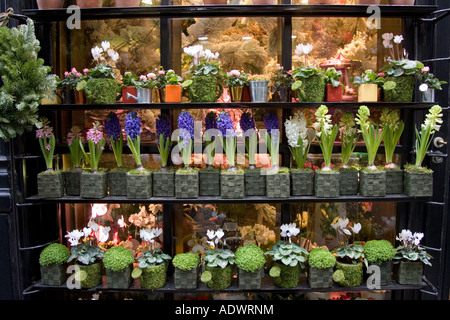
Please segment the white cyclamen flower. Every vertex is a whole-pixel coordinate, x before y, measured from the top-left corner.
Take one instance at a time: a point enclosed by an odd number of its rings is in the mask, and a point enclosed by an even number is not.
[[[79,242],[80,238],[84,236],[84,234],[83,232],[76,229],[72,231],[67,233],[68,234],[64,237],[68,238],[68,242],[69,241],[71,246],[75,246],[79,244]]]
[[[98,241],[102,242],[106,242],[107,241],[109,237],[109,233],[111,228],[108,226],[109,227],[104,227],[99,229],[98,237]]]
[[[107,41],[102,41],[101,43],[101,47],[102,47],[104,52],[106,52],[110,47],[110,43]]]
[[[404,39],[402,35],[396,35],[394,38],[394,42],[398,44],[400,44]]]
[[[93,58],[95,61],[99,61],[102,57],[103,49],[97,46],[91,49],[91,53]]]
[[[383,45],[384,47],[390,49],[388,48],[393,48],[393,44],[392,46],[391,41],[393,39],[394,35],[391,33],[385,33],[382,35],[383,41]]]
[[[113,49],[109,49],[108,48],[107,53],[111,59],[115,62],[117,62],[119,58],[119,54],[115,51]]]
[[[92,232],[92,229],[90,228],[84,227],[83,230],[84,237],[88,237]]]
[[[355,224],[353,227],[350,227],[352,231],[354,234],[358,234],[361,229],[361,227],[362,227],[360,223]]]
[[[419,89],[422,93],[423,92],[427,91],[429,87],[428,84],[424,83],[425,84],[421,84],[419,87]]]
[[[313,45],[311,44],[306,44],[303,48],[303,54],[307,55],[312,51],[313,47]]]

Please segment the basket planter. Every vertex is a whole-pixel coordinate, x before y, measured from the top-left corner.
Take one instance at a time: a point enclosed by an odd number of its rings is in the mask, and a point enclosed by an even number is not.
[[[98,199],[106,197],[107,193],[107,172],[99,172],[95,173],[87,172],[82,172],[80,179],[80,196],[83,198],[87,198]]]
[[[314,195],[314,173],[311,169],[307,170],[301,170],[291,169],[290,172],[291,195],[295,196],[299,196]]]
[[[167,171],[155,171],[152,173],[153,181],[153,197],[175,197],[175,173],[172,169]]]
[[[333,267],[323,268],[318,268],[311,266],[309,266],[308,271],[308,283],[311,288],[330,288],[333,286],[333,282],[332,278],[333,274]]]
[[[139,277],[139,281],[142,288],[147,289],[151,289],[151,290],[160,288],[164,286],[166,282],[167,278],[166,269],[167,271],[166,265],[163,264],[152,267],[143,268],[140,276]]]
[[[127,171],[123,170],[113,170],[108,172],[108,181],[109,195],[112,196],[126,196],[127,194],[126,182],[127,178],[126,177]]]
[[[218,267],[211,267],[207,266],[205,267],[205,271],[207,271],[211,272],[212,277],[210,281],[206,282],[206,284],[210,289],[219,290],[223,290],[231,286],[232,281],[233,277],[233,267],[232,265],[228,265],[224,268]]]
[[[63,284],[66,282],[67,278],[66,268],[66,264],[51,264],[47,266],[41,265],[40,264],[41,283],[44,285],[58,286]]]
[[[175,197],[178,198],[188,199],[189,198],[198,198],[199,194],[199,180],[198,171],[195,171],[191,173],[185,173],[175,172]]]
[[[433,172],[412,172],[404,171],[404,193],[411,197],[431,197],[433,194]]]
[[[107,268],[106,269],[106,274],[107,286],[108,288],[123,289],[128,289],[130,286],[132,282],[131,272],[132,270],[132,265],[130,265],[123,270],[121,271],[113,271]]]
[[[220,170],[216,169],[203,169],[199,171],[199,196],[220,196]]]
[[[37,175],[37,180],[38,196],[41,198],[58,198],[64,196],[64,181],[62,172],[59,172],[55,172],[49,173],[42,172]]]
[[[384,171],[367,172],[361,169],[360,174],[360,194],[365,197],[382,197],[386,196],[386,172]]]
[[[388,79],[389,81],[393,81],[396,85],[393,90],[384,90],[384,102],[413,102],[414,98],[415,79],[414,76],[400,76],[398,77],[393,77]]]
[[[246,271],[239,268],[238,269],[238,285],[240,290],[249,290],[260,289],[261,285],[261,270],[258,270],[251,272]]]
[[[357,170],[351,170],[341,169],[339,175],[340,185],[339,189],[340,195],[354,195],[358,194],[359,188],[359,171]]]
[[[66,195],[71,196],[79,196],[80,194],[80,183],[81,171],[63,171],[65,191]]]
[[[336,264],[336,270],[340,270],[344,273],[344,277],[345,277],[341,282],[340,280],[339,285],[346,287],[352,287],[359,286],[362,284],[363,278],[363,266],[362,262],[356,263],[357,264],[352,264],[342,263],[337,261]]]
[[[90,288],[95,287],[101,284],[102,282],[102,266],[101,262],[97,262],[90,265],[86,265],[76,264],[80,269],[80,272],[83,272],[83,275],[81,276],[80,283],[80,287],[83,288]]]
[[[404,285],[422,285],[423,281],[422,279],[423,275],[423,263],[420,261],[401,261],[397,267],[398,267],[396,274],[396,278],[398,283]]]
[[[389,285],[392,283],[392,260],[390,260],[377,264],[373,263],[369,263],[369,267],[372,265],[377,265],[380,269],[380,285],[384,286]]]
[[[127,190],[126,194],[127,198],[136,199],[149,199],[152,195],[152,173],[141,174],[137,174],[127,173],[126,178]]]
[[[290,177],[289,173],[278,173],[274,174],[266,174],[266,196],[270,198],[289,198],[290,194]]]
[[[251,102],[266,102],[267,98],[269,80],[254,80],[250,81],[249,80],[249,85],[251,96]]]
[[[174,270],[174,284],[176,289],[196,289],[197,287],[198,268],[197,267],[193,268],[190,270],[183,270],[179,268],[175,267]]]
[[[220,183],[221,197],[229,199],[239,198],[243,198],[245,195],[245,186],[244,173],[233,173],[221,172]]]
[[[361,84],[358,89],[358,102],[377,102],[378,100],[378,85],[376,84]]]
[[[285,265],[281,263],[275,262],[274,265],[278,266],[280,269],[280,276],[274,278],[274,282],[278,287],[283,288],[295,288],[298,284],[300,278],[301,270],[300,266],[299,265],[295,266],[291,266]]]
[[[243,91],[243,86],[236,86],[232,87],[229,87],[229,89],[232,103],[233,102],[241,102]]]
[[[339,197],[340,189],[339,191],[340,184],[339,177],[339,172],[321,172],[316,170],[315,172],[314,181],[315,197],[326,198]]]
[[[261,170],[259,169],[246,169],[244,174],[245,190],[245,195],[248,196],[265,196],[266,194],[266,175],[262,174]]]
[[[403,170],[398,169],[400,170],[386,170],[386,194],[402,194],[404,191],[404,186],[403,177],[404,175]]]

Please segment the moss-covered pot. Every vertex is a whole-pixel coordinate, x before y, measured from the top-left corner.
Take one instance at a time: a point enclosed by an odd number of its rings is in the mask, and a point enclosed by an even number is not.
[[[290,194],[290,177],[289,173],[278,173],[274,174],[266,174],[266,196],[270,198],[289,198]]]
[[[128,172],[126,175],[127,193],[126,192],[127,198],[134,199],[149,199],[152,195],[152,173],[148,172],[143,174],[137,174]]]
[[[212,277],[210,281],[206,282],[206,284],[210,289],[219,290],[223,290],[231,286],[232,281],[233,277],[233,267],[232,265],[228,265],[224,268],[218,267],[211,267],[207,266],[205,267],[205,271],[207,271],[211,272]]]
[[[47,266],[41,265],[40,266],[41,280],[41,284],[45,285],[58,286],[63,284],[66,282],[68,274],[66,272],[67,265],[65,264],[51,264]]]
[[[199,176],[197,170],[194,170],[190,173],[182,173],[177,171],[175,174],[175,197],[178,198],[188,199],[191,198],[198,198],[199,194]]]
[[[386,171],[377,171],[369,172],[362,170],[360,172],[360,195],[367,197],[384,197],[386,194]]]
[[[297,93],[299,102],[323,102],[325,97],[325,87],[326,89],[325,81],[323,77],[318,75],[314,75],[306,79],[301,79],[302,83],[301,90],[302,88],[302,93]]]
[[[86,265],[76,264],[80,269],[81,274],[80,285],[81,288],[90,288],[95,287],[101,284],[102,282],[102,264],[101,262],[97,262],[90,265]]]
[[[295,196],[299,196],[314,195],[314,172],[310,169],[299,170],[297,169],[291,169],[290,171],[291,195]]]
[[[255,169],[246,169],[244,174],[245,190],[245,196],[266,196],[266,175],[262,174],[261,169],[257,168]]]
[[[341,169],[339,173],[340,186],[339,189],[340,195],[354,195],[358,194],[359,188],[359,171],[355,169]]]
[[[240,173],[230,173],[225,171],[221,173],[220,181],[221,197],[229,199],[239,198],[243,198],[245,195],[245,187],[244,172]]]
[[[153,187],[153,197],[175,197],[175,171],[171,170],[165,171],[153,171],[152,175]]]
[[[107,172],[99,172],[95,173],[89,172],[82,172],[80,179],[80,197],[85,198],[98,199],[106,197],[107,193]]]
[[[143,268],[139,279],[141,287],[145,289],[157,289],[162,287],[165,285],[167,278],[166,269],[167,271],[166,265],[163,264],[152,267]]]
[[[80,194],[80,184],[81,170],[79,171],[74,170],[72,171],[65,171],[63,172],[64,180],[65,191],[66,195],[71,196],[79,196]]]
[[[238,269],[238,286],[240,290],[247,290],[260,289],[261,285],[261,270],[258,270],[251,272],[246,271],[239,268]]]
[[[336,270],[340,270],[342,271],[344,275],[344,279],[340,281],[339,280],[339,285],[346,287],[353,287],[361,285],[363,278],[363,266],[362,262],[359,262],[355,264],[350,264],[344,263],[337,261],[336,264]]]
[[[220,196],[220,169],[200,169],[199,172],[199,196]]]
[[[386,194],[403,194],[404,190],[404,184],[403,177],[404,175],[403,170],[399,169],[393,170],[394,169],[390,169],[386,170]]]
[[[392,90],[384,90],[384,102],[413,102],[414,98],[415,80],[414,76],[402,76],[389,78],[387,81],[393,81],[395,84],[395,88]]]
[[[64,196],[64,181],[62,172],[58,171],[52,172],[43,172],[38,174],[37,177],[38,196],[41,198],[58,198]]]
[[[422,279],[423,275],[423,263],[420,261],[401,261],[396,267],[396,278],[398,283],[404,285],[422,285],[423,281]]]
[[[92,78],[87,80],[87,83],[84,91],[87,99],[90,104],[112,104],[116,102],[118,92],[119,88],[117,81],[113,79]]]
[[[183,270],[179,268],[175,267],[174,270],[174,284],[176,289],[197,289],[198,268],[196,267],[189,270]]]
[[[274,282],[278,287],[285,288],[295,288],[298,284],[300,278],[301,270],[300,266],[299,265],[295,266],[288,266],[281,263],[275,262],[274,261],[274,266],[278,266],[280,269],[280,276],[278,277],[274,277]]]
[[[124,170],[115,169],[117,170],[112,170],[108,172],[108,185],[109,195],[112,196],[125,196],[127,195],[126,180],[127,180],[126,176],[127,172],[124,168]]]
[[[192,82],[188,88],[189,97],[191,102],[216,102],[222,94],[223,88],[218,79],[214,77],[202,76],[193,76],[191,78]]]
[[[404,193],[411,197],[431,197],[433,194],[433,172],[411,172],[404,170]]]
[[[131,271],[132,273],[132,265],[130,265],[121,271],[113,271],[105,267],[106,271],[107,288],[127,289],[129,288],[132,282]]]
[[[308,270],[308,283],[311,288],[331,288],[333,285],[333,278],[332,280],[333,272],[333,267],[321,268],[317,268],[309,265]]]
[[[316,170],[314,176],[314,188],[316,197],[325,198],[339,197],[340,191],[339,189],[340,185],[339,176],[340,178],[339,172],[333,171],[327,172],[323,172]]]

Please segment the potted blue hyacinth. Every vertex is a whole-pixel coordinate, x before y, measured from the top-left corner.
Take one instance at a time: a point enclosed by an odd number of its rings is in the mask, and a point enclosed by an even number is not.
[[[199,178],[198,171],[191,167],[190,166],[193,149],[194,139],[194,120],[191,114],[186,111],[179,113],[178,120],[179,135],[178,142],[178,146],[182,157],[183,167],[178,169],[175,174],[175,198],[197,198],[199,195]]]
[[[132,153],[136,163],[136,168],[127,172],[127,197],[135,199],[149,199],[152,195],[152,180],[151,171],[143,167],[141,158],[140,147],[141,120],[138,116],[136,112],[131,112],[126,115],[124,131],[126,132],[127,143]]]
[[[228,164],[228,168],[221,171],[221,194],[222,198],[243,198],[245,194],[244,173],[243,169],[238,169],[235,164],[235,158],[237,146],[237,137],[233,122],[228,113],[223,111],[218,114],[217,125],[221,133],[221,139],[223,148],[225,152]]]
[[[158,197],[175,197],[175,170],[168,167],[168,159],[171,149],[172,144],[171,137],[171,119],[165,114],[158,117],[156,121],[157,141],[157,145],[161,160],[161,169],[153,171],[153,196]]]

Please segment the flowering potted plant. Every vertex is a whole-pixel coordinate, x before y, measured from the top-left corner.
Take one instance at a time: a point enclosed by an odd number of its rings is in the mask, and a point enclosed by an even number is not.
[[[64,194],[64,183],[62,171],[53,169],[53,158],[55,146],[55,137],[53,133],[53,128],[49,126],[49,119],[42,117],[37,125],[41,128],[36,130],[36,138],[39,139],[40,148],[46,163],[46,170],[38,174],[37,178],[38,196],[44,198],[62,197]]]
[[[336,258],[330,251],[326,249],[321,247],[317,247],[312,249],[309,253],[307,262],[308,268],[308,283],[311,288],[331,288],[333,285],[333,270],[336,263]]]
[[[161,169],[153,171],[152,175],[153,177],[153,196],[158,197],[173,197],[175,194],[175,171],[168,167],[168,159],[172,144],[171,137],[171,119],[165,114],[158,116],[156,121],[157,141],[157,145],[161,160]]]
[[[196,45],[184,48],[184,52],[191,57],[191,69],[187,72],[191,73],[190,78],[184,82],[183,81],[182,87],[188,90],[189,95],[191,102],[216,102],[222,94],[223,90],[222,81],[224,76],[221,71],[219,62],[214,60],[219,58],[219,53],[212,53],[209,49],[203,50],[203,45]]]
[[[375,102],[379,101],[379,87],[383,85],[385,80],[382,73],[378,74],[372,70],[368,68],[361,77],[355,77],[354,82],[358,87],[358,102]]]
[[[393,162],[393,156],[397,145],[404,130],[404,123],[400,118],[400,111],[397,109],[393,109],[383,108],[380,118],[381,122],[386,124],[385,129],[385,134],[383,139],[385,150],[385,157],[386,165],[385,163],[386,177],[386,194],[399,194],[403,193],[403,172],[399,166]]]
[[[333,125],[331,119],[331,115],[328,114],[328,109],[325,105],[321,105],[317,110],[315,114],[316,118],[316,122],[313,124],[316,131],[316,137],[323,154],[324,164],[321,169],[315,171],[314,175],[315,197],[338,197],[340,192],[339,189],[340,184],[339,181],[339,171],[332,169],[331,164],[332,151],[339,129],[338,125]]]
[[[349,112],[345,112],[340,119],[339,126],[341,146],[341,166],[339,167],[340,185],[339,189],[341,195],[354,195],[358,193],[359,185],[359,171],[358,167],[349,165],[350,158],[356,146],[359,139],[353,114]]]
[[[396,252],[393,246],[389,241],[385,240],[371,240],[364,243],[363,247],[364,253],[364,261],[367,268],[371,265],[377,265],[380,269],[380,285],[390,285],[392,282],[392,260],[395,256]]]
[[[175,268],[174,277],[174,284],[176,289],[197,289],[197,279],[198,269],[200,262],[200,258],[198,254],[191,252],[187,252],[185,253],[179,253],[174,256],[172,263]]]
[[[124,129],[128,145],[136,162],[136,168],[127,172],[126,178],[127,184],[127,197],[136,199],[138,198],[149,199],[152,195],[152,175],[151,171],[143,167],[141,158],[140,147],[141,120],[136,112],[129,112],[125,119],[125,125]]]
[[[387,123],[381,129],[377,123],[376,128],[370,121],[370,110],[365,106],[360,106],[355,120],[359,127],[359,131],[362,135],[366,146],[368,157],[368,163],[366,167],[360,170],[360,194],[363,196],[386,196],[386,172],[384,168],[380,168],[375,165],[375,159],[379,147],[385,135]]]
[[[137,80],[132,79],[132,83],[136,88],[136,96],[134,96],[128,92],[127,94],[127,98],[131,97],[135,99],[139,103],[152,103],[152,91],[156,84],[156,75],[153,73],[149,73],[146,75],[140,75]]]
[[[200,279],[210,288],[216,290],[222,290],[231,286],[233,275],[234,253],[229,249],[225,249],[224,241],[221,240],[224,235],[223,230],[219,228],[215,231],[211,230],[207,230],[208,244],[210,245],[210,249],[206,250],[202,259],[205,267],[205,271],[202,274]],[[219,243],[223,247],[219,249]]]
[[[284,124],[288,144],[291,153],[296,164],[296,167],[290,167],[291,187],[291,193],[293,196],[312,195],[314,187],[314,175],[313,171],[310,167],[306,167],[305,164],[309,151],[311,143],[315,137],[314,129],[308,128],[308,122],[304,112],[300,111],[294,114],[294,116],[287,119]]]
[[[248,80],[251,98],[251,102],[266,102],[267,100],[268,87],[269,81],[269,77],[265,75],[261,74],[259,74],[249,75]]]
[[[80,72],[78,72],[76,68],[73,68],[69,71],[64,71],[64,79],[57,81],[57,88],[61,91],[64,104],[83,103],[83,99],[79,96],[83,94],[75,89],[77,85],[84,77]]]
[[[444,81],[439,81],[434,75],[434,74],[430,72],[430,68],[427,66],[425,66],[418,75],[421,84],[419,88],[421,95],[421,102],[435,102],[435,90],[442,90],[442,85],[448,83]]]
[[[136,81],[139,79],[137,75],[131,72],[125,72],[125,73],[122,79],[122,84],[121,88],[122,96],[122,103],[136,103],[137,101],[133,96],[137,96],[137,93],[135,85],[132,81]],[[127,94],[130,93],[130,95]]]
[[[125,289],[129,288],[132,279],[131,274],[133,268],[134,256],[131,250],[127,248],[119,246],[114,246],[106,251],[103,258],[103,262],[106,272],[107,288],[116,288]]]
[[[73,196],[80,196],[80,179],[82,171],[83,154],[81,148],[80,139],[82,143],[84,142],[81,130],[78,126],[73,126],[70,131],[67,135],[67,143],[69,148],[70,156],[71,169],[64,171],[64,183],[65,187],[66,195]]]
[[[291,71],[286,71],[283,66],[276,64],[275,69],[270,79],[272,97],[271,101],[291,102],[291,86],[293,82]]]
[[[92,128],[87,131],[86,136],[89,152],[86,154],[82,139],[80,142],[81,149],[84,157],[90,166],[90,170],[82,172],[80,179],[80,196],[83,198],[102,198],[106,196],[107,192],[107,174],[105,170],[99,168],[99,164],[106,142],[103,132],[103,127],[97,120],[93,124]]]
[[[245,170],[236,168],[235,163],[235,159],[237,144],[237,137],[233,122],[228,113],[224,111],[218,113],[217,126],[221,134],[222,145],[225,151],[226,157],[229,167],[221,171],[220,185],[221,198],[243,198],[245,194],[244,171]]]
[[[238,283],[240,290],[247,290],[260,289],[261,283],[261,276],[262,268],[266,262],[266,258],[264,252],[261,248],[254,244],[249,243],[245,245],[238,247],[235,253],[235,263],[238,269]]]
[[[70,255],[69,249],[64,245],[60,243],[53,243],[46,246],[41,252],[39,257],[39,261],[41,277],[41,283],[44,285],[52,285],[57,286],[61,285],[66,281],[67,277],[66,268],[68,259]]]
[[[170,103],[174,103],[181,102],[182,86],[181,88],[182,78],[178,75],[176,74],[174,70],[170,69],[166,71],[165,78],[165,102]]]
[[[340,79],[342,78],[342,71],[338,71],[333,67],[329,68],[328,67],[324,74],[326,86],[326,101],[331,102],[340,102],[342,99],[343,84],[342,84]]]
[[[415,232],[414,234],[409,230],[404,230],[395,238],[400,242],[399,246],[395,248],[396,252],[393,258],[393,262],[396,268],[396,278],[399,284],[410,285],[422,285],[422,281],[424,265],[428,265],[431,266],[430,259],[432,258],[420,244],[420,243],[423,238],[424,234]]]
[[[248,77],[250,76],[242,71],[236,70],[232,70],[226,74],[225,82],[230,91],[231,99],[231,101],[236,102],[240,102],[242,98],[243,88],[248,85]]]
[[[197,198],[199,195],[199,178],[198,171],[190,167],[194,141],[194,120],[191,114],[186,111],[182,111],[178,117],[178,125],[179,131],[178,146],[180,150],[184,166],[176,170],[175,177],[175,194],[176,198]]]
[[[414,164],[408,164],[404,166],[404,191],[408,196],[415,197],[429,197],[433,195],[433,171],[422,165],[434,134],[441,129],[440,128],[443,122],[442,118],[443,116],[441,107],[435,104],[429,111],[424,122],[419,132],[416,127],[416,137],[415,146],[416,158]]]

